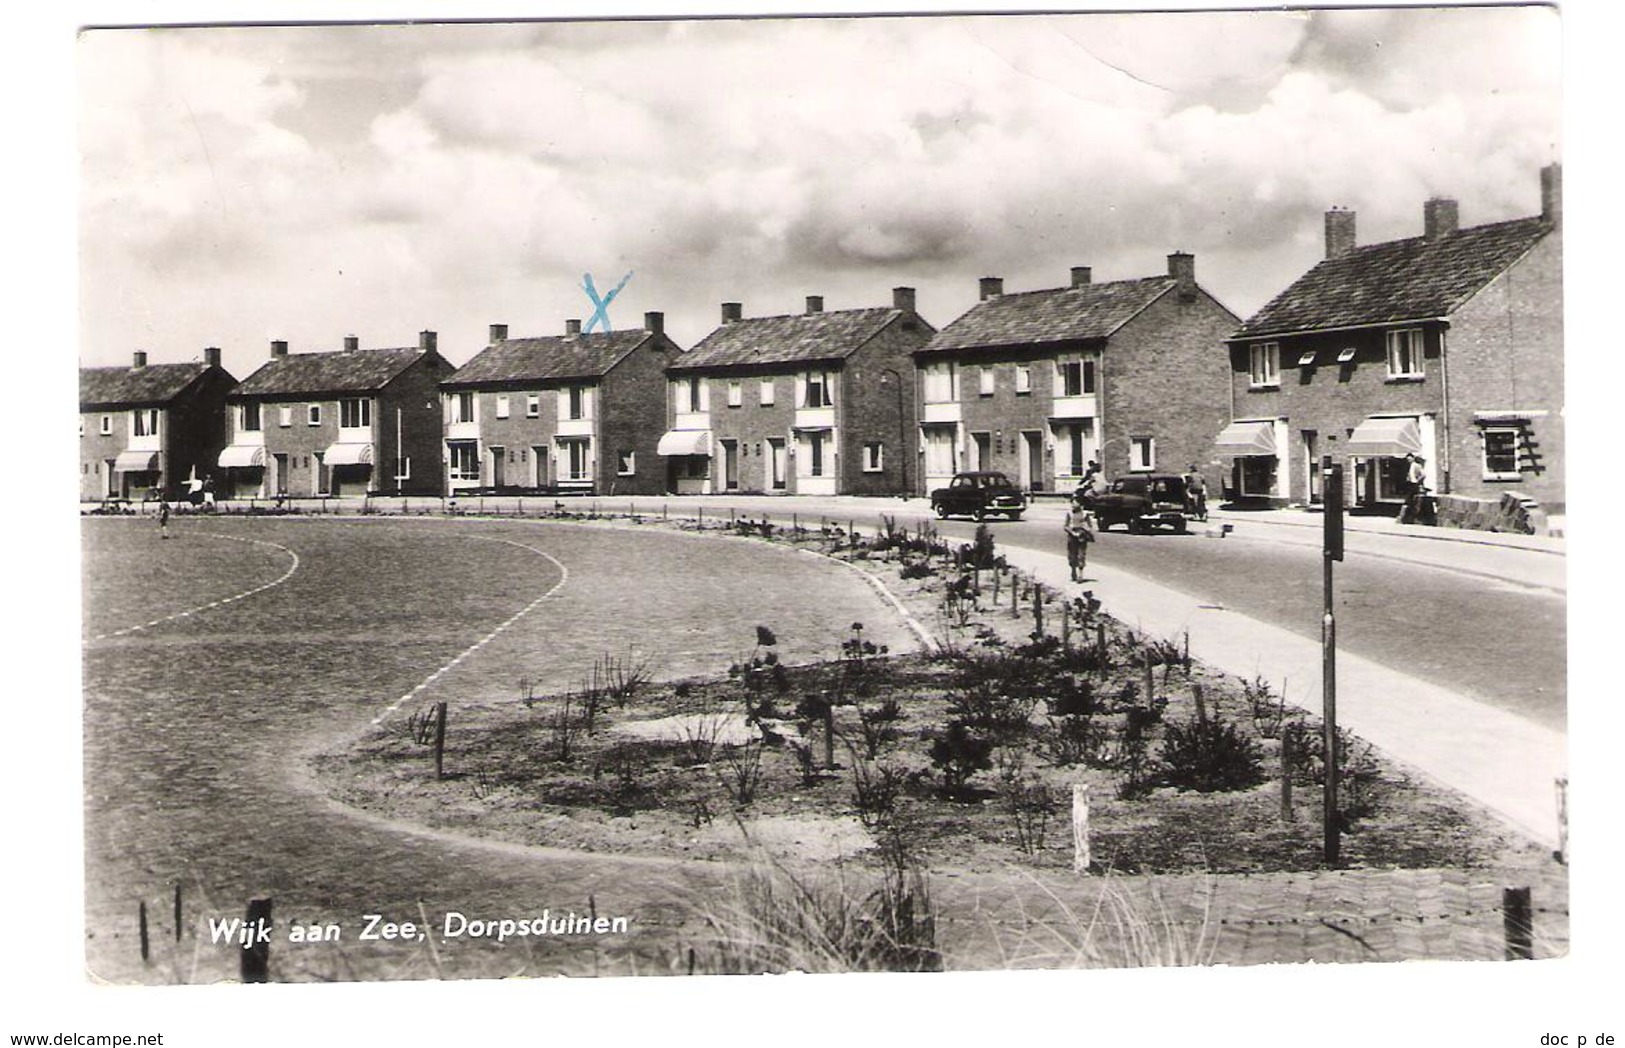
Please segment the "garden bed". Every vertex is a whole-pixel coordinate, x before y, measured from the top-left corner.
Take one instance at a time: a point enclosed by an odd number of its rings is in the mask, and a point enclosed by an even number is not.
[[[862,540],[833,529],[790,533],[737,520],[727,530],[802,544],[850,561],[882,581],[937,640],[930,651],[894,654],[868,642],[860,622],[826,662],[790,667],[779,662],[772,622],[761,624],[748,655],[706,679],[655,681],[645,667],[606,656],[593,681],[561,695],[514,694],[513,700],[451,705],[442,779],[436,780],[421,718],[389,722],[348,749],[317,758],[318,774],[341,801],[406,821],[487,837],[587,851],[734,860],[768,852],[789,860],[866,862],[906,855],[911,866],[978,871],[1065,869],[1073,863],[1070,808],[1074,785],[1089,787],[1093,866],[1115,872],[1253,872],[1313,869],[1321,865],[1320,727],[1257,683],[1238,680],[1189,660],[1179,639],[1143,637],[1103,614],[1087,595],[1060,593],[1003,568],[989,540],[954,549],[931,533],[885,532]],[[1547,854],[1462,797],[1407,773],[1355,738],[1344,740],[1342,864],[1369,867],[1504,867],[1549,861]],[[1293,782],[1289,820],[1282,806],[1283,767]],[[1283,739],[1295,743],[1295,758],[1282,762]]]

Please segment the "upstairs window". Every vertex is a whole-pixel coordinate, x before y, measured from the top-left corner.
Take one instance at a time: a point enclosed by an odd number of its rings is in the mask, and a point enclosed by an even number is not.
[[[500,395],[496,396],[495,411],[496,419],[506,419],[510,417],[511,409],[511,398],[507,395]]]
[[[1418,379],[1424,377],[1423,364],[1423,333],[1421,329],[1406,329],[1387,333],[1388,376],[1392,379]]]
[[[279,407],[278,418],[279,427],[284,428],[289,428],[292,424],[293,410],[291,405],[283,405]]]
[[[1520,475],[1519,446],[1520,430],[1515,427],[1489,427],[1482,430],[1483,448],[1483,480],[1517,479]]]
[[[261,413],[261,406],[259,402],[246,402],[239,406],[239,426],[241,431],[248,432],[257,432],[262,430]]]
[[[112,431],[112,416],[108,415],[103,415],[100,419],[100,424],[99,431],[101,435],[111,435]]]
[[[470,391],[459,391],[451,395],[451,423],[470,423],[475,421],[476,399],[474,392]]]
[[[929,403],[953,403],[956,399],[954,364],[950,362],[929,365],[922,369],[923,391],[924,400]]]
[[[540,413],[540,396],[536,394],[527,394],[526,399],[525,414],[527,418],[538,418]]]
[[[1153,437],[1147,436],[1136,436],[1130,438],[1130,459],[1129,468],[1133,471],[1150,471],[1155,469],[1155,441]]]
[[[727,405],[731,408],[737,408],[742,406],[743,401],[742,382],[738,380],[730,380],[727,387]]]
[[[1056,362],[1057,373],[1056,396],[1072,397],[1095,394],[1095,362],[1091,360],[1071,360]]]
[[[759,392],[759,403],[763,406],[772,406],[775,402],[775,387],[774,380],[770,378],[765,378],[760,381]]]
[[[833,391],[828,373],[822,372],[808,372],[805,381],[805,401],[803,406],[807,408],[821,408],[833,406]]]
[[[1270,342],[1252,345],[1249,350],[1250,367],[1249,372],[1249,383],[1252,388],[1273,387],[1279,386],[1279,343]]]
[[[992,397],[995,392],[995,369],[990,366],[985,366],[979,369],[979,395],[983,397]]]
[[[307,422],[309,426],[320,426],[322,421],[322,405],[318,403],[312,403],[307,405]]]
[[[371,423],[370,412],[371,403],[369,398],[353,398],[340,400],[340,428],[369,428]]]
[[[1015,391],[1017,395],[1031,394],[1031,367],[1027,365],[1018,365],[1015,369]]]
[[[137,409],[132,412],[132,434],[137,437],[146,436],[152,436],[158,434],[159,416],[159,409]]]
[[[584,387],[578,386],[569,386],[567,392],[567,418],[574,420],[579,420],[586,417],[586,391]]]
[[[704,379],[696,376],[677,379],[673,384],[674,403],[678,412],[697,413],[707,411],[707,398]]]

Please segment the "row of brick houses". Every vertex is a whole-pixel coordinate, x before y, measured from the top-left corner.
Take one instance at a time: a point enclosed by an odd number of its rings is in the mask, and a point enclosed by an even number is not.
[[[977,305],[939,331],[917,314],[913,288],[893,288],[890,306],[825,311],[822,297],[808,296],[803,314],[745,318],[740,302],[723,302],[720,326],[686,352],[665,335],[662,313],[646,313],[642,329],[584,333],[574,320],[558,335],[509,337],[506,325],[492,324],[488,344],[459,369],[442,358],[432,330],[411,347],[364,350],[352,335],[341,350],[292,354],[273,341],[270,358],[239,384],[220,367],[218,349],[195,363],[81,369],[82,499],[128,498],[155,488],[174,498],[189,480],[207,476],[223,498],[542,490],[610,494],[708,493],[885,494],[928,492],[964,469],[1000,469],[1033,493],[1069,491],[1096,460],[1108,478],[1128,472],[1203,468],[1234,499],[1305,505],[1319,501],[1319,456],[1345,459],[1353,504],[1389,508],[1403,496],[1404,453],[1421,455],[1433,490],[1492,496],[1510,488],[1549,503],[1563,502],[1560,175],[1555,164],[1541,173],[1542,213],[1530,218],[1461,229],[1454,200],[1427,201],[1421,238],[1357,246],[1354,213],[1335,209],[1326,215],[1326,257],[1245,323],[1197,283],[1195,257],[1174,251],[1156,276],[1096,282],[1090,267],[1075,267],[1063,288],[1006,293],[1000,278],[981,278]]]

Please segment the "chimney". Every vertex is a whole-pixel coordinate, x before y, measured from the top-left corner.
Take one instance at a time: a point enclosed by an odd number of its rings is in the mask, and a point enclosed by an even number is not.
[[[822,296],[814,295],[810,295],[806,297],[806,314],[817,314],[824,312],[824,300]]]
[[[916,290],[911,287],[894,287],[893,292],[893,309],[904,312],[913,312],[916,308]]]
[[[578,318],[574,319],[568,319],[566,322],[566,336],[579,336],[581,333],[582,321]]]
[[[1561,164],[1553,163],[1541,169],[1540,176],[1542,209],[1540,217],[1555,226],[1561,226],[1562,204]]]
[[[1183,301],[1193,301],[1196,296],[1195,264],[1193,254],[1181,251],[1177,251],[1168,255],[1168,275],[1177,281],[1179,298]]]
[[[649,311],[644,314],[644,329],[648,332],[654,334],[664,334],[664,313],[657,311]]]
[[[217,347],[206,347],[204,350],[204,360],[206,367],[213,368],[217,368],[221,366],[221,350]]]
[[[146,351],[138,350],[133,352],[133,361],[132,368],[139,369],[147,366],[148,355]]]
[[[1075,266],[1070,269],[1072,289],[1089,285],[1092,280],[1092,269],[1088,266]]]
[[[489,343],[493,344],[505,341],[508,337],[508,325],[504,324],[494,323],[489,325]]]
[[[437,332],[430,330],[420,331],[419,344],[420,351],[430,354],[437,354]]]
[[[742,320],[742,304],[738,302],[724,302],[721,306],[721,317],[722,323],[726,324],[736,322]]]
[[[272,358],[281,358],[288,356],[288,345],[286,341],[280,340],[272,340],[270,352]]]
[[[1458,205],[1456,200],[1445,198],[1433,198],[1424,203],[1424,233],[1427,240],[1432,241],[1455,232],[1459,226]]]
[[[1325,213],[1325,259],[1337,259],[1349,254],[1356,248],[1356,212],[1335,207]]]
[[[344,351],[355,351],[359,349],[359,341],[358,336],[352,335],[346,335],[343,340],[343,347]]]
[[[979,300],[983,301],[1003,295],[1003,282],[1001,277],[984,277],[979,279]]]

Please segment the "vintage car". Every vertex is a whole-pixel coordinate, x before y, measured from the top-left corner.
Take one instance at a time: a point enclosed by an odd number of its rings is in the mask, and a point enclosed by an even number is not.
[[[1146,532],[1157,526],[1169,526],[1182,534],[1188,529],[1188,502],[1185,478],[1177,474],[1147,473],[1129,475],[1114,480],[1105,492],[1094,496],[1087,504],[1097,518],[1099,530],[1103,531],[1115,524],[1123,524],[1132,532]]]
[[[931,495],[931,505],[937,517],[944,518],[951,515],[970,516],[979,521],[991,515],[1003,515],[1012,520],[1019,520],[1027,505],[1025,494],[1004,474],[996,471],[971,471],[956,474],[947,487],[935,489]]]

